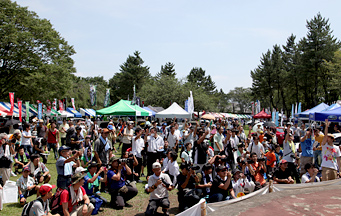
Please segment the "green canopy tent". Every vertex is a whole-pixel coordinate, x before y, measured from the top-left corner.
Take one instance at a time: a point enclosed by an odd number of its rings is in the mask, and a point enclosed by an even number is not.
[[[131,101],[125,100],[120,100],[120,101],[113,105],[109,107],[98,110],[96,110],[96,115],[106,115],[125,116],[149,116],[150,113],[137,105],[133,105],[132,106]]]

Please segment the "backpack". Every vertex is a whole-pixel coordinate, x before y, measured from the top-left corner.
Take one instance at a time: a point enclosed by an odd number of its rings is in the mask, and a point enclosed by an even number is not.
[[[58,188],[57,190],[51,199],[50,204],[50,209],[52,214],[62,213],[63,211],[62,205],[60,205],[60,198],[61,194],[64,190],[68,190],[69,195],[69,199],[71,199],[70,187],[69,187],[66,189]]]
[[[36,201],[40,201],[42,205],[43,206],[44,206],[43,201],[40,197],[39,198],[30,202],[26,204],[25,205],[23,208],[23,210],[21,216],[29,216],[30,211],[33,205]]]

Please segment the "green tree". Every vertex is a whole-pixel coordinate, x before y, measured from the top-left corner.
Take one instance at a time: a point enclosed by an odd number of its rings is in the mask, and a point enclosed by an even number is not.
[[[0,99],[8,99],[8,92],[13,91],[16,93],[16,97],[33,102],[38,99],[42,101],[63,95],[71,84],[70,77],[75,72],[74,63],[71,57],[75,52],[73,48],[64,40],[56,30],[52,28],[52,24],[47,19],[40,19],[36,13],[28,10],[27,7],[21,7],[15,2],[8,0],[0,1],[0,35],[1,39],[0,44],[0,84],[2,87],[0,91]]]
[[[109,81],[109,85],[111,89],[111,101],[116,102],[122,99],[127,99],[128,97],[133,98],[133,88],[134,84],[138,93],[139,91],[146,82],[150,79],[149,66],[143,66],[144,62],[140,56],[140,52],[135,51],[133,56],[129,55],[126,61],[120,67],[120,72],[115,74]]]
[[[238,105],[240,109],[240,113],[246,113],[247,110],[250,110],[252,98],[252,93],[251,88],[235,87],[235,89],[231,90],[230,91],[228,94],[229,97],[232,102],[236,102]]]
[[[176,65],[172,64],[174,63],[168,62],[163,66],[162,64],[160,72],[155,76],[157,77],[161,77],[163,75],[175,77],[176,75],[176,73],[174,67]]]
[[[211,94],[215,93],[216,88],[215,84],[212,80],[210,75],[206,76],[205,71],[200,67],[201,68],[194,67],[192,69],[187,77],[188,82],[194,84],[196,87],[201,88],[208,93]]]

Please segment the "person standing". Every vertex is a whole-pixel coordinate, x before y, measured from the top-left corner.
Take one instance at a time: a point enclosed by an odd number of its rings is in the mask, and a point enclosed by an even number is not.
[[[66,132],[69,128],[69,124],[68,124],[66,119],[63,119],[63,123],[60,125],[59,130],[60,135],[61,139],[61,146],[66,145],[66,137],[67,133]]]
[[[13,143],[9,142],[8,141],[8,137],[6,133],[2,133],[1,135],[0,133],[0,161],[1,159],[0,168],[0,175],[2,176],[3,186],[4,186],[9,179],[10,178],[11,170],[11,166],[12,162],[11,155],[14,155],[15,153],[13,145],[15,145]]]
[[[314,158],[313,149],[313,145],[315,141],[314,137],[312,133],[311,129],[309,129],[304,136],[300,138],[301,143],[301,147],[302,153],[300,159],[300,163],[301,171],[300,170],[301,177],[305,172],[305,168],[304,170],[305,165],[309,163],[313,163]],[[299,130],[298,128],[297,130]]]
[[[97,162],[100,165],[98,166],[103,166],[107,167],[109,162],[109,159],[113,156],[112,153],[111,144],[107,137],[108,137],[109,133],[109,129],[105,128],[101,131],[101,136],[95,141],[94,146],[95,157]],[[105,191],[105,183],[101,182],[101,187],[100,191],[103,192]],[[104,178],[104,173],[101,173],[101,177]]]
[[[31,133],[31,128],[29,124],[25,124],[23,128],[24,129],[22,133],[22,140],[21,145],[24,146],[25,151],[26,151],[31,155],[33,152],[33,145],[32,138],[35,138],[35,136],[32,136]]]
[[[131,148],[132,143],[132,139],[134,132],[133,128],[133,124],[132,123],[128,123],[128,126],[124,129],[122,143],[123,143],[122,150],[122,154],[129,148]]]
[[[294,139],[294,137],[289,126],[288,128],[287,126],[285,139],[283,145],[283,160],[287,161],[288,163],[288,168],[291,173],[291,176],[295,178],[296,182],[296,183],[300,183],[300,180],[298,172],[295,164],[297,156],[296,147],[293,141]]]
[[[178,138],[176,133],[175,132],[175,128],[174,126],[170,126],[170,133],[167,134],[167,140],[169,144],[169,146],[177,152],[178,152]]]
[[[321,144],[322,146],[322,161],[321,165],[322,169],[322,181],[334,180],[334,179],[338,178],[338,169],[340,169],[341,165],[341,161],[340,157],[341,155],[339,147],[333,144],[334,140],[334,135],[328,133],[328,127],[330,126],[330,122],[327,118],[325,121],[325,132],[324,137]]]
[[[219,132],[215,134],[213,138],[214,144],[214,154],[217,155],[222,151],[224,150],[223,145],[224,134],[223,136],[224,128],[220,126],[219,126],[217,130]]]
[[[319,168],[321,166],[322,154],[322,146],[321,144],[323,140],[324,136],[320,131],[321,130],[320,128],[316,128],[315,131],[315,140],[313,148],[314,163],[315,167]]]
[[[66,132],[66,146],[72,147],[71,146],[71,136],[73,136],[76,132],[75,127],[72,121],[69,122],[69,127]]]
[[[44,123],[43,119],[40,119],[39,122],[39,124],[36,129],[37,129],[37,136],[38,138],[42,138],[46,136],[45,135],[47,131],[47,127],[48,126],[44,125]]]
[[[138,174],[137,178],[138,178],[137,182],[142,182],[140,179],[141,170],[142,162],[142,153],[141,153],[144,149],[144,139],[141,138],[143,131],[142,129],[138,127],[135,131],[135,135],[132,140],[132,153],[136,158],[138,162],[137,166],[134,168],[135,174],[136,172]]]
[[[147,174],[148,176],[152,175],[152,164],[158,160],[159,159],[159,155],[158,150],[163,148],[164,146],[164,142],[163,138],[156,133],[156,129],[155,128],[151,128],[150,131],[150,133],[145,135],[145,142],[148,142],[147,155],[148,158],[147,163]]]
[[[56,128],[56,124],[55,121],[52,120],[51,122],[51,126],[47,131],[46,136],[45,134],[45,139],[47,139],[48,145],[48,149],[50,152],[51,148],[53,148],[55,160],[56,159],[57,161],[58,157],[57,151],[59,139],[59,132]]]

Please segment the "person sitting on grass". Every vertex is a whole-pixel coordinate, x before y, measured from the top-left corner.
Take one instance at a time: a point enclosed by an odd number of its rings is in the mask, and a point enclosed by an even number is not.
[[[47,183],[50,181],[51,177],[50,173],[49,175],[49,171],[47,168],[44,163],[40,162],[40,156],[37,154],[32,154],[31,157],[31,162],[26,165],[30,170],[30,176],[34,178],[36,182],[37,185],[42,182]]]
[[[28,216],[59,216],[58,214],[54,215],[48,212],[50,211],[49,204],[49,199],[51,199],[53,195],[52,190],[52,189],[56,187],[55,185],[45,184],[44,184],[40,187],[39,192],[41,196],[42,197],[38,197],[36,201],[33,204],[28,213]]]
[[[24,147],[22,146],[21,145],[18,149],[18,153],[16,154],[14,159],[15,161],[14,168],[15,166],[15,174],[19,174],[19,169],[23,169],[25,165],[29,163],[30,159],[30,157],[28,153],[24,152]]]
[[[21,206],[24,206],[26,202],[27,197],[28,197],[34,194],[37,194],[38,189],[39,191],[39,186],[35,185],[35,181],[30,175],[29,177],[30,171],[31,170],[27,167],[26,166],[23,170],[22,176],[18,179],[16,185],[17,183],[18,188],[19,200]]]

